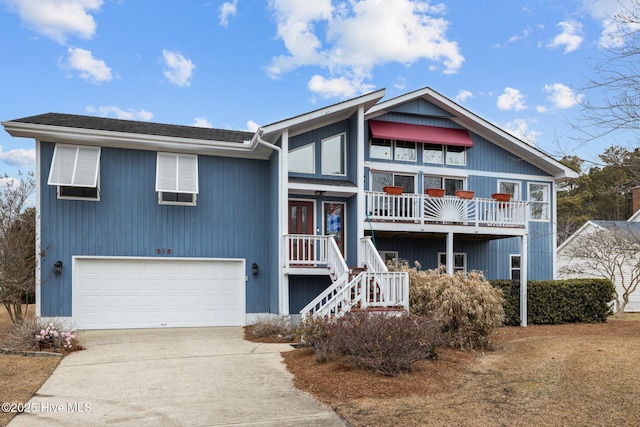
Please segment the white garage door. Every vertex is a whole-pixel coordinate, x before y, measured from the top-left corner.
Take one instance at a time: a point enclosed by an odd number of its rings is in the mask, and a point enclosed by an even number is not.
[[[79,329],[157,328],[162,327],[239,326],[244,325],[246,308],[245,297],[245,260],[211,259],[123,258],[93,258],[73,257],[73,317]]]

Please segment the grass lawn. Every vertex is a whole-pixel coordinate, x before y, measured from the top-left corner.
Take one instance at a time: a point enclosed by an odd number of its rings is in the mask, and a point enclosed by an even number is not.
[[[442,349],[438,360],[419,362],[413,372],[391,378],[331,363],[317,364],[309,348],[282,353],[297,387],[307,391],[332,407],[353,426],[602,426],[606,425],[635,426],[640,418],[640,362],[640,314],[625,315],[625,320],[612,319],[600,324],[535,325],[526,328],[504,327],[497,330],[494,337],[496,350],[484,353]]]
[[[0,354],[0,403],[26,403],[35,393],[51,374],[58,365],[61,359],[57,357],[30,357]],[[12,326],[5,307],[0,305],[0,347],[4,347],[2,338],[5,334],[5,331]],[[5,426],[17,414],[13,413],[0,411],[0,426]]]

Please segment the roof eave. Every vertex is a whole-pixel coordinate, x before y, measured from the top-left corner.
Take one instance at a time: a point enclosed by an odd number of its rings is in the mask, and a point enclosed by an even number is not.
[[[99,146],[154,151],[163,151],[245,158],[268,159],[271,154],[271,150],[265,147],[255,147],[250,141],[236,142],[197,139],[112,131],[77,128],[9,121],[1,123],[9,134],[15,137],[21,137],[34,138],[41,141]]]

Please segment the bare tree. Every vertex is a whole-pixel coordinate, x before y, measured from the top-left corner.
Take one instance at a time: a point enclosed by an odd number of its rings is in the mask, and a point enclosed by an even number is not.
[[[28,310],[29,297],[35,292],[35,239],[35,210],[27,207],[29,203],[29,199],[35,188],[35,182],[31,173],[26,176],[20,174],[19,179],[11,178],[5,175],[0,181],[0,300],[8,311],[10,319],[15,323],[22,321]]]
[[[621,8],[610,17],[613,25],[609,35],[611,41],[609,45],[604,51],[604,57],[592,66],[596,77],[589,79],[585,91],[593,91],[602,93],[602,101],[596,104],[586,101],[582,103],[582,111],[583,119],[575,127],[586,134],[585,140],[590,140],[607,135],[617,130],[628,130],[635,131],[640,130],[640,0],[632,0],[628,6],[624,6],[620,2]]]
[[[576,237],[574,241],[570,242],[564,250],[565,264],[559,271],[561,276],[570,277],[599,277],[611,280],[616,285],[615,300],[615,312],[617,317],[623,317],[625,309],[629,302],[630,295],[637,290],[640,280],[640,223],[609,222],[605,228],[598,226],[591,229],[586,229]]]

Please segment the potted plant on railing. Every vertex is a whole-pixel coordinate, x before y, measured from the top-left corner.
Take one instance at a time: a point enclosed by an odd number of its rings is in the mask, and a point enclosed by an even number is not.
[[[474,191],[466,190],[459,190],[455,192],[455,195],[459,197],[459,198],[468,199],[473,199],[475,193]]]
[[[445,192],[445,190],[441,188],[429,188],[425,190],[425,194],[432,197],[443,197]]]
[[[503,202],[509,202],[511,198],[511,194],[507,193],[494,193],[493,195],[492,193],[492,198],[498,201]]]
[[[400,186],[384,186],[383,189],[384,192],[391,195],[399,195],[403,193],[403,188]]]

